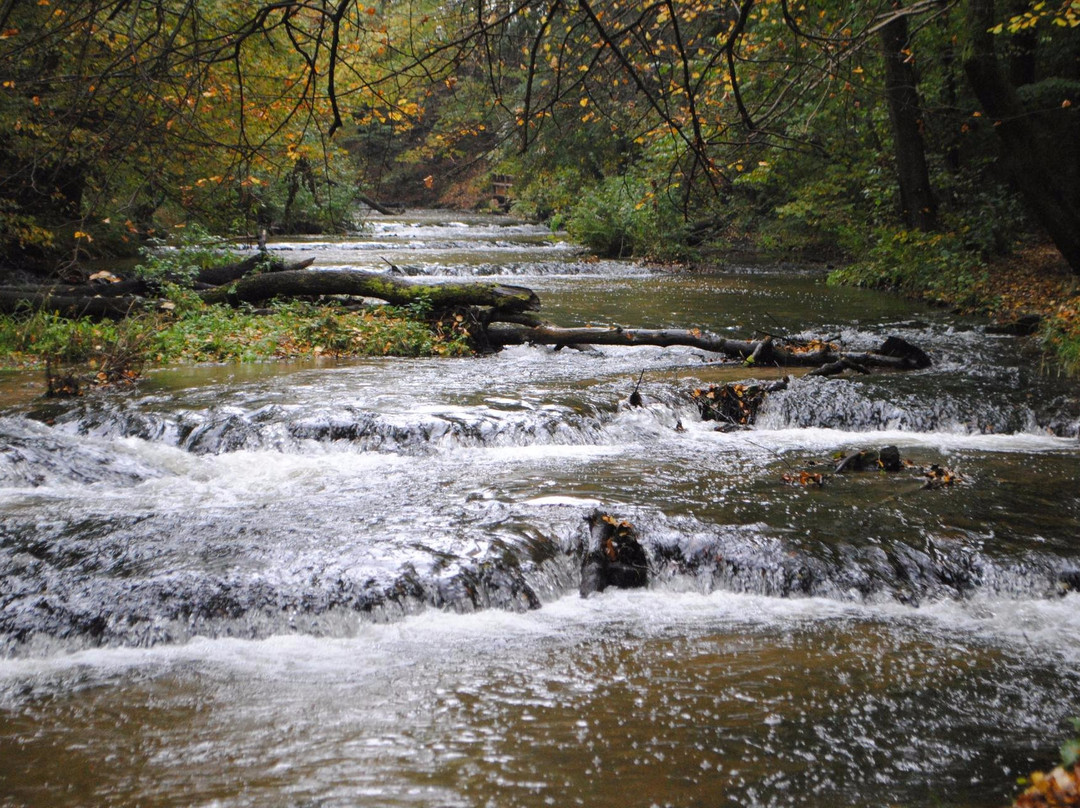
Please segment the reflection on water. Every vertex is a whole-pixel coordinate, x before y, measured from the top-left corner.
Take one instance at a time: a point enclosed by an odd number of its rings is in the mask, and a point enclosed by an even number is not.
[[[722,333],[832,336],[863,349],[896,332],[930,350],[936,365],[918,373],[829,380],[798,378],[765,403],[757,429],[723,434],[698,420],[687,391],[715,382],[780,376],[780,370],[724,365],[693,348],[611,348],[581,352],[521,346],[490,357],[455,360],[373,360],[168,369],[152,373],[134,394],[55,403],[28,402],[24,378],[2,385],[0,450],[0,805],[311,805],[444,806],[985,805],[1006,802],[1016,776],[1052,760],[1067,717],[1079,712],[1080,458],[1075,394],[1031,370],[1020,344],[888,295],[826,288],[818,274],[755,270],[683,277],[613,262],[594,262],[540,227],[434,214],[376,221],[359,241],[278,243],[276,249],[315,255],[321,267],[397,265],[432,278],[500,272],[538,290],[552,321],[701,327]],[[650,590],[577,598],[584,519],[596,506],[634,524],[651,560]],[[894,444],[913,467],[894,474],[830,475],[837,454]],[[919,469],[937,462],[961,476],[954,487],[927,491]],[[823,488],[790,485],[783,477],[806,467],[828,474]],[[627,405],[639,377],[644,407]]]

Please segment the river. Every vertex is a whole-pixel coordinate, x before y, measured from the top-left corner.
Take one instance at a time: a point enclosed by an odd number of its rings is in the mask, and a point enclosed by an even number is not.
[[[766,333],[835,337],[851,348],[872,347],[893,333],[927,349],[935,363],[929,370],[846,379],[799,378],[767,399],[754,429],[724,433],[698,418],[689,391],[714,383],[781,375],[718,363],[698,349],[635,347],[580,351],[524,346],[469,359],[329,361],[163,369],[149,374],[136,390],[50,404],[28,397],[26,376],[0,379],[0,799],[1,806],[821,806],[988,806],[1009,802],[1018,776],[1052,764],[1080,699],[1080,421],[1075,388],[1041,371],[1029,345],[940,311],[871,291],[828,288],[820,272],[793,267],[730,267],[720,273],[679,275],[623,262],[597,261],[536,226],[477,216],[425,213],[377,219],[356,239],[276,243],[278,252],[316,257],[316,267],[387,267],[435,277],[499,277],[537,290],[546,317],[561,325],[617,323],[643,327],[700,327],[739,338]],[[599,511],[633,524],[650,559],[649,587],[578,596],[586,518]],[[786,482],[802,468],[829,472],[837,454],[893,444],[913,466],[897,473],[828,474],[822,487]],[[959,481],[929,490],[919,469],[946,466]],[[640,374],[643,407],[627,404]]]

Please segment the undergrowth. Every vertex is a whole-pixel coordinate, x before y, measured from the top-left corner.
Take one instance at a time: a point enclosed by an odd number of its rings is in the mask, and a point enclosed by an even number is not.
[[[143,366],[196,362],[247,362],[303,356],[460,356],[471,352],[467,330],[455,322],[444,324],[417,317],[415,312],[385,305],[352,311],[339,306],[293,302],[278,304],[264,310],[200,304],[184,293],[173,289],[172,311],[131,316],[116,322],[94,322],[84,318],[73,320],[42,312],[0,316],[0,369],[80,367],[84,380],[109,384],[136,376]]]
[[[984,251],[973,247],[969,233],[963,235],[953,232],[926,233],[881,229],[876,243],[867,250],[863,259],[831,272],[828,283],[886,289],[953,308],[962,313],[982,315],[1004,324],[1034,316],[1041,324],[1038,335],[1046,352],[1066,375],[1080,376],[1080,279],[1068,269],[1059,253],[1048,245],[1025,245],[1008,254],[987,259]]]
[[[1062,303],[1045,319],[1040,335],[1044,343],[1056,356],[1067,373],[1074,377],[1080,376],[1080,295]]]
[[[971,249],[955,234],[938,232],[932,233],[882,228],[877,231],[877,240],[867,251],[863,259],[832,272],[828,278],[831,284],[891,289],[910,296],[966,308],[979,305],[977,287],[985,274],[984,263],[979,253]]]

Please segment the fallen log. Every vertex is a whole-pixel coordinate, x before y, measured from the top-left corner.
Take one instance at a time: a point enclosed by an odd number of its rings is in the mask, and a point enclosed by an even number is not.
[[[29,292],[0,289],[0,313],[9,314],[32,311],[46,311],[70,318],[88,317],[94,319],[122,319],[130,314],[146,302],[145,298],[138,296],[111,297],[92,295],[86,296],[60,295],[47,292]]]
[[[356,199],[375,211],[384,215],[393,215],[399,211],[395,211],[390,207],[379,202],[366,194],[357,194]]]
[[[543,323],[530,324],[500,322],[489,325],[488,334],[493,346],[534,343],[562,347],[579,345],[648,346],[669,347],[679,345],[697,348],[761,366],[802,367],[819,367],[839,363],[846,367],[880,367],[898,370],[907,370],[928,367],[931,360],[924,352],[895,337],[890,337],[878,352],[844,352],[830,345],[812,350],[801,350],[778,345],[769,337],[762,340],[735,340],[697,329],[635,329],[618,326],[565,328]],[[910,346],[911,351],[903,351],[899,343]]]
[[[438,284],[424,283],[389,274],[358,270],[334,270],[330,271],[287,271],[245,277],[228,286],[222,286],[199,294],[206,303],[255,304],[278,298],[345,295],[344,296],[377,298],[393,305],[407,305],[426,302],[436,311],[462,306],[488,306],[495,312],[513,313],[537,309],[540,299],[528,288],[489,282],[458,282]]]
[[[311,266],[315,259],[311,258],[287,263],[264,252],[259,252],[242,261],[219,267],[210,267],[202,269],[195,279],[195,283],[217,286],[235,281],[258,269],[263,273],[271,273],[302,270]]]
[[[139,278],[134,278],[111,282],[95,282],[80,284],[60,284],[49,286],[18,286],[0,287],[0,313],[14,313],[21,310],[46,310],[69,317],[87,316],[102,319],[116,319],[124,316],[140,303],[139,298],[157,298],[160,292],[158,285]],[[276,260],[268,260],[264,253],[225,266],[205,268],[194,278],[195,288],[214,287],[234,281],[260,267],[263,272],[297,271],[309,267],[315,259],[286,263]],[[116,303],[103,303],[100,299],[115,298]]]

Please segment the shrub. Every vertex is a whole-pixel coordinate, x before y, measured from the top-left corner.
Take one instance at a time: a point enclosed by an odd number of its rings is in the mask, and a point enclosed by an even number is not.
[[[830,273],[829,283],[893,289],[917,297],[964,306],[976,303],[975,286],[984,276],[982,256],[968,248],[960,237],[951,233],[928,233],[879,227],[875,232],[876,242],[867,252],[865,259]]]
[[[625,177],[613,177],[605,180],[583,196],[570,212],[566,225],[568,232],[599,255],[612,258],[634,256],[663,260],[681,260],[689,256],[687,227],[684,218],[667,193],[661,193],[645,182]]]
[[[236,254],[221,247],[221,239],[212,235],[199,224],[190,224],[168,240],[152,239],[149,246],[139,250],[143,261],[133,269],[137,277],[161,289],[170,284],[190,289],[202,268],[226,265],[240,259]]]

